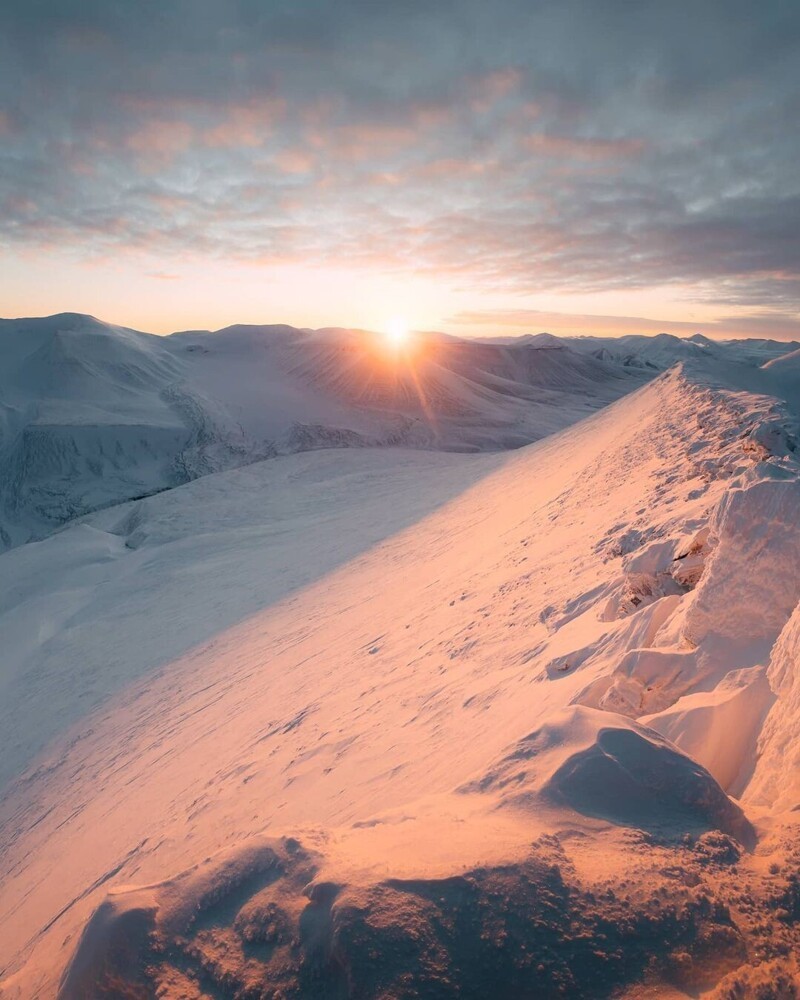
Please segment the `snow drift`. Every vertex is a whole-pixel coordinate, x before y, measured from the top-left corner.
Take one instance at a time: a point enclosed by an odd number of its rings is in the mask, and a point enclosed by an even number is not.
[[[579,707],[555,715],[523,740],[479,781],[465,787],[465,791],[498,792],[501,805],[541,809],[542,802],[565,806],[582,814],[604,818],[620,824],[659,832],[668,836],[722,830],[752,848],[754,841],[753,832],[740,809],[727,798],[711,775],[653,731],[614,714]]]

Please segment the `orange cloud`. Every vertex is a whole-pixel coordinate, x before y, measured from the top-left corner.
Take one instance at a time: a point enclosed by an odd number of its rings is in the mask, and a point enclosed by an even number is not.
[[[175,120],[151,120],[129,134],[125,142],[126,147],[136,153],[145,161],[154,161],[159,164],[170,161],[176,156],[187,149],[192,142],[195,134],[193,127],[187,121]]]
[[[212,147],[235,147],[239,146],[252,147],[260,146],[273,130],[275,123],[285,114],[285,100],[270,100],[230,108],[226,110],[223,117],[215,124],[202,131],[202,139],[205,145]]]
[[[374,185],[394,187],[402,183],[404,179],[402,175],[396,172],[388,171],[382,171],[371,174],[367,179],[369,183]]]
[[[647,146],[645,140],[633,138],[614,139],[571,137],[542,133],[538,133],[522,138],[522,145],[531,152],[543,156],[566,159],[577,159],[593,161],[629,158],[641,154]]]
[[[295,175],[305,174],[312,171],[315,163],[315,159],[311,153],[300,148],[295,147],[282,150],[274,155],[274,163],[284,174]]]
[[[418,139],[418,133],[414,128],[406,126],[387,125],[379,123],[336,126],[329,129],[320,129],[310,132],[306,138],[309,144],[335,158],[352,162],[371,158],[396,152],[415,143]]]
[[[22,195],[11,195],[5,199],[4,206],[6,212],[10,215],[32,215],[37,212],[39,206],[33,199]]]
[[[284,99],[268,98],[227,105],[200,99],[185,98],[164,100],[139,96],[128,96],[121,100],[122,107],[140,120],[125,139],[126,146],[136,152],[167,161],[185,150],[193,143],[212,148],[260,147],[272,133],[276,125],[285,116],[286,104]]]
[[[412,106],[409,113],[414,126],[419,129],[426,130],[434,128],[440,128],[455,118],[454,109],[444,104],[438,103],[422,103]]]
[[[498,171],[499,165],[496,161],[486,161],[445,157],[430,162],[420,167],[415,175],[421,179],[433,179],[477,176],[481,176]]]
[[[476,79],[469,88],[473,95],[470,102],[470,107],[477,113],[485,113],[501,100],[519,88],[522,78],[520,70],[513,67],[507,67],[486,74]]]

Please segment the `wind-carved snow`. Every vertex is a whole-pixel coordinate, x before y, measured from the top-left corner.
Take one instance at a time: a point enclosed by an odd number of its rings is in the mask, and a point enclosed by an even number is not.
[[[635,996],[636,983],[670,996],[789,997],[797,979],[800,859],[796,838],[800,515],[791,378],[727,358],[687,362],[587,419],[514,453],[466,454],[361,448],[280,455],[81,518],[49,538],[5,552],[0,626],[9,638],[4,721],[12,781],[1,805],[3,986],[9,997],[164,996]],[[361,383],[357,350],[341,371],[341,398]],[[460,378],[458,354],[450,355],[441,397]],[[491,378],[507,379],[511,355],[496,354]],[[256,391],[257,379],[242,388],[242,413],[251,412]],[[185,345],[200,357],[209,335],[185,334]],[[254,331],[243,330],[232,341],[250,358]],[[279,436],[242,423],[247,440]],[[373,401],[391,390],[380,381],[366,390]],[[216,436],[195,439],[197,459]]]
[[[800,605],[798,604],[782,630],[772,650],[766,676],[770,689],[770,708],[758,737],[758,755],[753,778],[747,790],[747,799],[755,803],[765,804],[777,810],[784,809],[796,810],[800,801],[800,749],[797,738],[800,714]]]

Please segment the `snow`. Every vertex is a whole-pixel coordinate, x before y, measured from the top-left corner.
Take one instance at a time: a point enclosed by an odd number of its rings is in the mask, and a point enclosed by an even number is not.
[[[683,632],[685,639],[695,647],[714,635],[743,646],[768,636],[770,647],[800,599],[800,534],[797,530],[797,514],[800,509],[800,483],[795,469],[774,464],[760,463],[745,474],[741,485],[731,484],[711,518],[709,545],[713,551],[686,616]]]
[[[401,352],[392,351],[380,336],[363,331],[297,329],[286,326],[234,326],[214,333],[198,331],[159,337],[109,325],[87,316],[66,314],[40,319],[0,320],[0,548],[40,539],[74,516],[173,487],[200,476],[279,455],[318,448],[387,445],[460,451],[494,450],[518,447],[568,425],[640,385],[642,377],[565,349],[553,352],[526,346],[487,346],[451,338],[420,337]]]
[[[653,731],[616,714],[578,706],[550,715],[545,724],[522,739],[514,749],[477,782],[466,786],[466,791],[497,792],[501,806],[515,805],[540,813],[543,801],[638,829],[676,832],[723,830],[751,847],[754,835],[740,808],[728,799],[710,773]]]
[[[669,708],[657,714],[640,717],[640,721],[662,734],[710,771],[721,787],[734,796],[741,796],[753,774],[755,745],[766,715],[775,698],[764,667],[754,667],[728,671],[712,691],[703,691],[681,697]]]
[[[488,338],[483,342],[495,344],[511,344],[523,342],[534,346],[561,347],[591,356],[610,364],[619,364],[629,369],[663,371],[682,361],[698,361],[733,362],[751,367],[772,364],[800,348],[797,342],[776,341],[767,339],[715,340],[698,333],[687,337],[680,337],[665,333],[655,335],[591,336],[556,336],[549,333],[539,333],[516,338]]]
[[[799,348],[795,342],[747,339],[741,340],[719,341],[697,334],[684,338],[664,333],[655,336],[637,335],[627,335],[620,337],[596,337],[588,336],[563,338],[564,342],[576,350],[585,351],[603,359],[619,362],[627,366],[665,370],[680,361],[718,361],[731,360],[748,365],[763,365]]]
[[[6,552],[0,583],[0,622],[7,665],[0,678],[0,722],[7,739],[0,765],[0,783],[18,775],[47,742],[122,686],[346,562],[468,487],[496,464],[495,456],[455,456],[372,449],[348,453],[346,462],[338,453],[297,454],[202,478],[190,484],[100,512],[45,539]]]
[[[418,367],[437,417],[410,449],[381,434],[421,417],[403,367],[394,381],[368,363],[369,343],[360,332],[239,327],[218,334],[180,333],[159,344],[123,330],[112,349],[143,374],[137,406],[157,396],[171,413],[203,413],[183,422],[188,482],[92,511],[0,555],[2,802],[0,806],[0,989],[10,998],[141,995],[182,997],[256,995],[266,982],[288,995],[598,995],[733,995],[795,978],[798,783],[800,542],[795,385],[788,362],[759,367],[755,348],[692,344],[701,353],[647,382],[550,340],[514,347],[442,338]],[[115,395],[116,359],[83,384]],[[53,348],[45,320],[15,359]],[[508,451],[510,432],[541,439]],[[79,425],[66,399],[63,427]]]
[[[800,609],[798,605],[784,627],[772,650],[767,675],[775,699],[758,738],[758,752],[753,779],[747,790],[747,797],[754,802],[767,804],[776,810],[796,810],[800,804],[800,750],[797,739],[800,711]]]

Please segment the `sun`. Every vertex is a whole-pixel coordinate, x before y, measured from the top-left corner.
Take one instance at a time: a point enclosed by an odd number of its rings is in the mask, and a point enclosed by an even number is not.
[[[401,347],[408,341],[409,333],[408,325],[404,318],[400,316],[393,316],[386,325],[385,334],[387,341],[393,346],[397,348]]]

